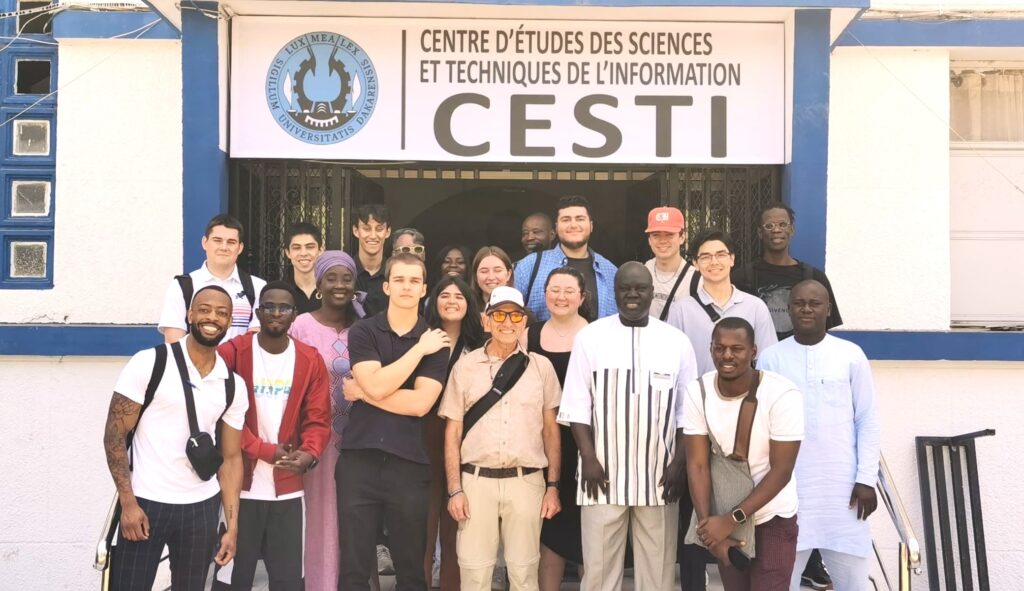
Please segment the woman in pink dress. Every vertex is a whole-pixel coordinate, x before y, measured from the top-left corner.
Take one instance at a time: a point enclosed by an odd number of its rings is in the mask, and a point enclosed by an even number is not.
[[[349,327],[364,314],[360,301],[362,296],[355,291],[356,265],[351,256],[341,251],[326,251],[316,260],[314,272],[318,293],[323,300],[319,309],[296,318],[289,332],[290,336],[317,349],[322,357],[330,377],[333,434],[330,443],[324,450],[317,466],[304,476],[306,519],[304,563],[305,569],[305,590],[310,591],[336,591],[339,565],[338,523],[334,474],[339,452],[340,439],[348,419],[351,402],[345,401],[342,391],[342,378],[351,374],[347,341]]]

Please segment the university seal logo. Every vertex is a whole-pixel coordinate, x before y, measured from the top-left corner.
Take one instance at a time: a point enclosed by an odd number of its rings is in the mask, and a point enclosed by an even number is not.
[[[277,53],[267,73],[266,92],[268,106],[277,123],[294,138],[309,144],[320,145],[339,143],[357,133],[370,119],[378,99],[378,77],[371,60],[359,45],[342,35],[330,32],[312,32],[294,38]]]

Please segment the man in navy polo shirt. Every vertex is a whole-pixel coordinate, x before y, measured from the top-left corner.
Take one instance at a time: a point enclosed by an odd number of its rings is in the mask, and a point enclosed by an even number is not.
[[[342,437],[341,454],[336,469],[340,555],[339,591],[369,590],[368,580],[376,571],[376,538],[381,524],[395,534],[388,540],[397,578],[396,591],[421,591],[427,587],[423,566],[425,551],[430,476],[429,459],[423,446],[422,417],[430,411],[441,392],[447,366],[450,342],[444,330],[430,330],[418,312],[420,300],[426,295],[426,269],[423,261],[412,253],[398,253],[387,260],[383,288],[389,299],[387,310],[353,324],[349,332],[348,344],[353,377],[343,380],[345,398],[355,401]]]

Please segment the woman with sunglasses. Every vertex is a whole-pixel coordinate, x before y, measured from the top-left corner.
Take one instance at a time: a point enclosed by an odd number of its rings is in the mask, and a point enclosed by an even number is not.
[[[577,332],[588,324],[589,296],[585,290],[586,280],[576,268],[565,266],[556,269],[549,274],[545,283],[545,303],[550,316],[549,320],[531,325],[524,335],[527,350],[542,355],[551,361],[561,386],[564,382],[573,342]],[[569,428],[561,425],[561,468],[559,494],[562,510],[552,518],[544,521],[541,532],[541,554],[539,566],[539,591],[556,591],[560,588],[566,561],[582,564],[580,508],[576,503],[578,450]]]
[[[322,454],[316,468],[306,473],[304,479],[306,514],[305,564],[305,590],[310,591],[335,591],[337,587],[339,560],[339,544],[334,470],[338,459],[340,441],[351,403],[345,400],[342,391],[342,378],[351,374],[348,347],[348,331],[352,324],[364,315],[361,303],[364,294],[355,290],[356,265],[351,256],[341,251],[325,251],[316,261],[314,269],[317,290],[322,299],[319,310],[297,316],[289,332],[290,336],[317,349],[326,365],[330,379],[332,415],[332,437]]]
[[[427,532],[427,551],[424,565],[427,581],[439,580],[440,589],[459,589],[461,585],[456,550],[457,523],[445,509],[447,492],[444,462],[444,440],[445,420],[436,414],[441,400],[440,396],[434,407],[424,418],[424,443],[431,463],[431,482]],[[431,292],[429,305],[424,315],[429,328],[443,328],[452,344],[445,382],[455,363],[464,353],[483,346],[484,340],[480,311],[467,283],[461,277],[449,275],[441,278]],[[439,575],[434,577],[435,549],[439,531],[441,549]]]

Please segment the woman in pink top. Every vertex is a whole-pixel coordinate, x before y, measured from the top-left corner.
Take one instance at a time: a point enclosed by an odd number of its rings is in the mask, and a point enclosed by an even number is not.
[[[316,467],[305,475],[306,530],[304,559],[305,573],[305,590],[310,591],[337,591],[339,560],[338,525],[334,473],[339,454],[339,445],[352,403],[345,401],[342,391],[342,377],[350,375],[348,344],[348,328],[364,314],[360,301],[362,294],[355,291],[356,265],[350,255],[341,251],[326,251],[317,259],[314,270],[318,293],[323,300],[320,309],[298,316],[289,331],[290,336],[317,349],[321,355],[329,373],[332,405],[332,437],[330,443],[324,450]]]

